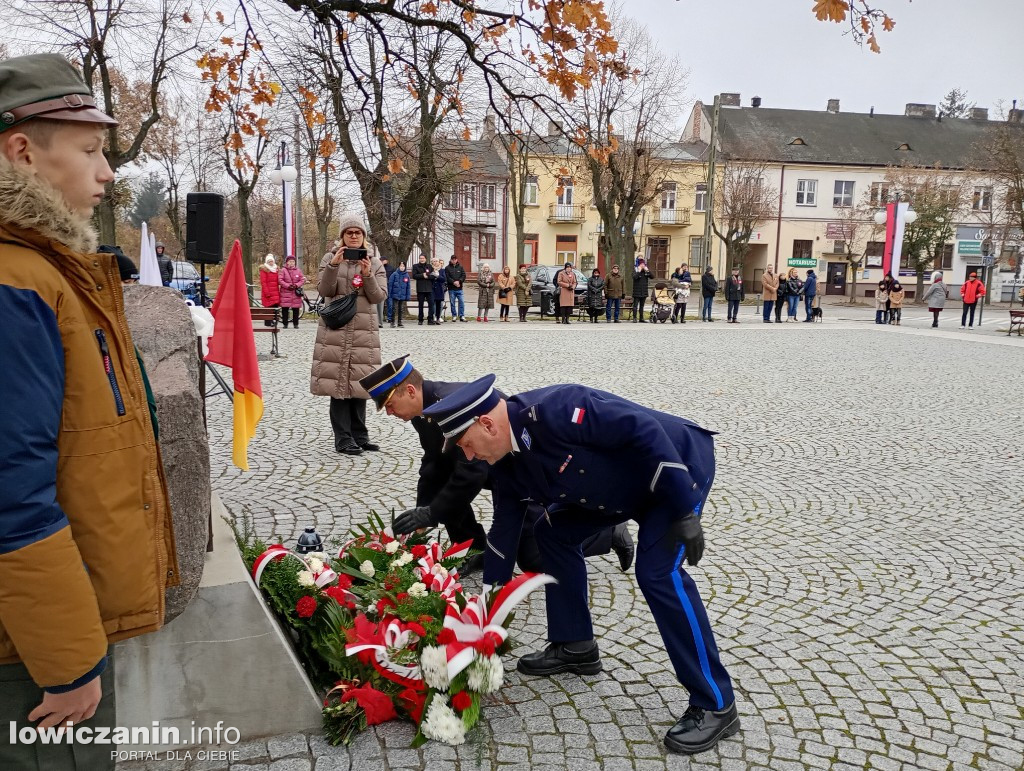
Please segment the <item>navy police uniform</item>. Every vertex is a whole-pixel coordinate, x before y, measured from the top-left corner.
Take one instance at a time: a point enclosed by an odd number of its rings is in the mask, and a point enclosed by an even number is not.
[[[712,433],[690,421],[638,405],[613,394],[577,385],[558,385],[526,392],[506,399],[514,450],[494,465],[491,472],[495,512],[485,557],[484,583],[506,583],[511,576],[520,533],[529,505],[539,502],[547,511],[534,528],[546,571],[559,581],[546,587],[546,604],[550,642],[556,643],[594,639],[587,599],[587,575],[580,542],[597,531],[632,518],[640,524],[636,576],[653,614],[679,680],[690,692],[690,704],[708,710],[721,710],[734,702],[731,680],[721,662],[703,603],[683,565],[686,555],[671,533],[673,522],[689,513],[700,513],[711,486],[715,471]],[[493,391],[494,376],[487,376],[425,410],[438,421],[452,443],[481,415],[490,411],[499,402]]]

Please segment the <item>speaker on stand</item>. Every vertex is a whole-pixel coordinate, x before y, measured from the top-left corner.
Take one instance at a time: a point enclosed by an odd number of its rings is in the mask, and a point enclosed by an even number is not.
[[[199,192],[187,194],[186,209],[186,242],[185,247],[186,259],[200,265],[201,275],[200,296],[203,307],[208,307],[208,297],[206,293],[206,282],[205,267],[209,264],[220,264],[223,260],[224,220],[224,196],[218,193]]]

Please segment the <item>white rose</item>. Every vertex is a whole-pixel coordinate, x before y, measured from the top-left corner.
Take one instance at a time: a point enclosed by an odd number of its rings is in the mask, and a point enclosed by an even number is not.
[[[319,560],[322,562],[327,560],[327,555],[323,552],[312,552],[306,555],[308,560],[314,559]]]
[[[324,563],[320,559],[314,558],[307,558],[308,563],[310,571],[314,574],[318,574],[323,571],[324,567]]]
[[[373,564],[370,560],[366,560],[360,564],[360,572],[370,578],[373,578],[376,572]]]
[[[408,594],[413,597],[423,597],[427,595],[427,588],[422,582],[416,582],[409,587]]]
[[[400,559],[396,559],[389,563],[389,567],[393,569],[398,568],[402,566],[402,563]]]
[[[385,551],[389,554],[393,554],[397,552],[400,546],[399,541],[390,541],[385,547]]]
[[[398,559],[399,565],[403,566],[413,561],[413,556],[410,552],[406,552]]]
[[[298,572],[297,579],[299,584],[304,587],[309,587],[313,586],[315,582],[313,574],[309,571],[304,570]]]

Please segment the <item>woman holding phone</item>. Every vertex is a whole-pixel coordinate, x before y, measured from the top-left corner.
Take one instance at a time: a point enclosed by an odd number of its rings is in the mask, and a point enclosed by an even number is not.
[[[339,329],[329,329],[321,318],[318,324],[311,373],[311,394],[330,397],[330,419],[334,435],[334,445],[337,452],[353,455],[379,450],[379,446],[370,441],[365,420],[367,394],[357,381],[378,369],[382,361],[376,306],[387,297],[386,271],[366,237],[366,226],[357,214],[342,215],[340,226],[341,242],[336,252],[325,254],[319,268],[317,290],[327,304],[340,297],[357,294],[356,312],[353,319]]]

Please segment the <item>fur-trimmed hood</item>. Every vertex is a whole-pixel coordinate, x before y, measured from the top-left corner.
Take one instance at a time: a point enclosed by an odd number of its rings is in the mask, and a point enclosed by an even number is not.
[[[57,242],[74,252],[85,254],[95,252],[98,242],[98,237],[89,219],[76,213],[69,208],[61,193],[37,176],[27,174],[19,170],[4,157],[0,156],[0,227],[10,231],[13,236],[37,246],[39,238]]]

